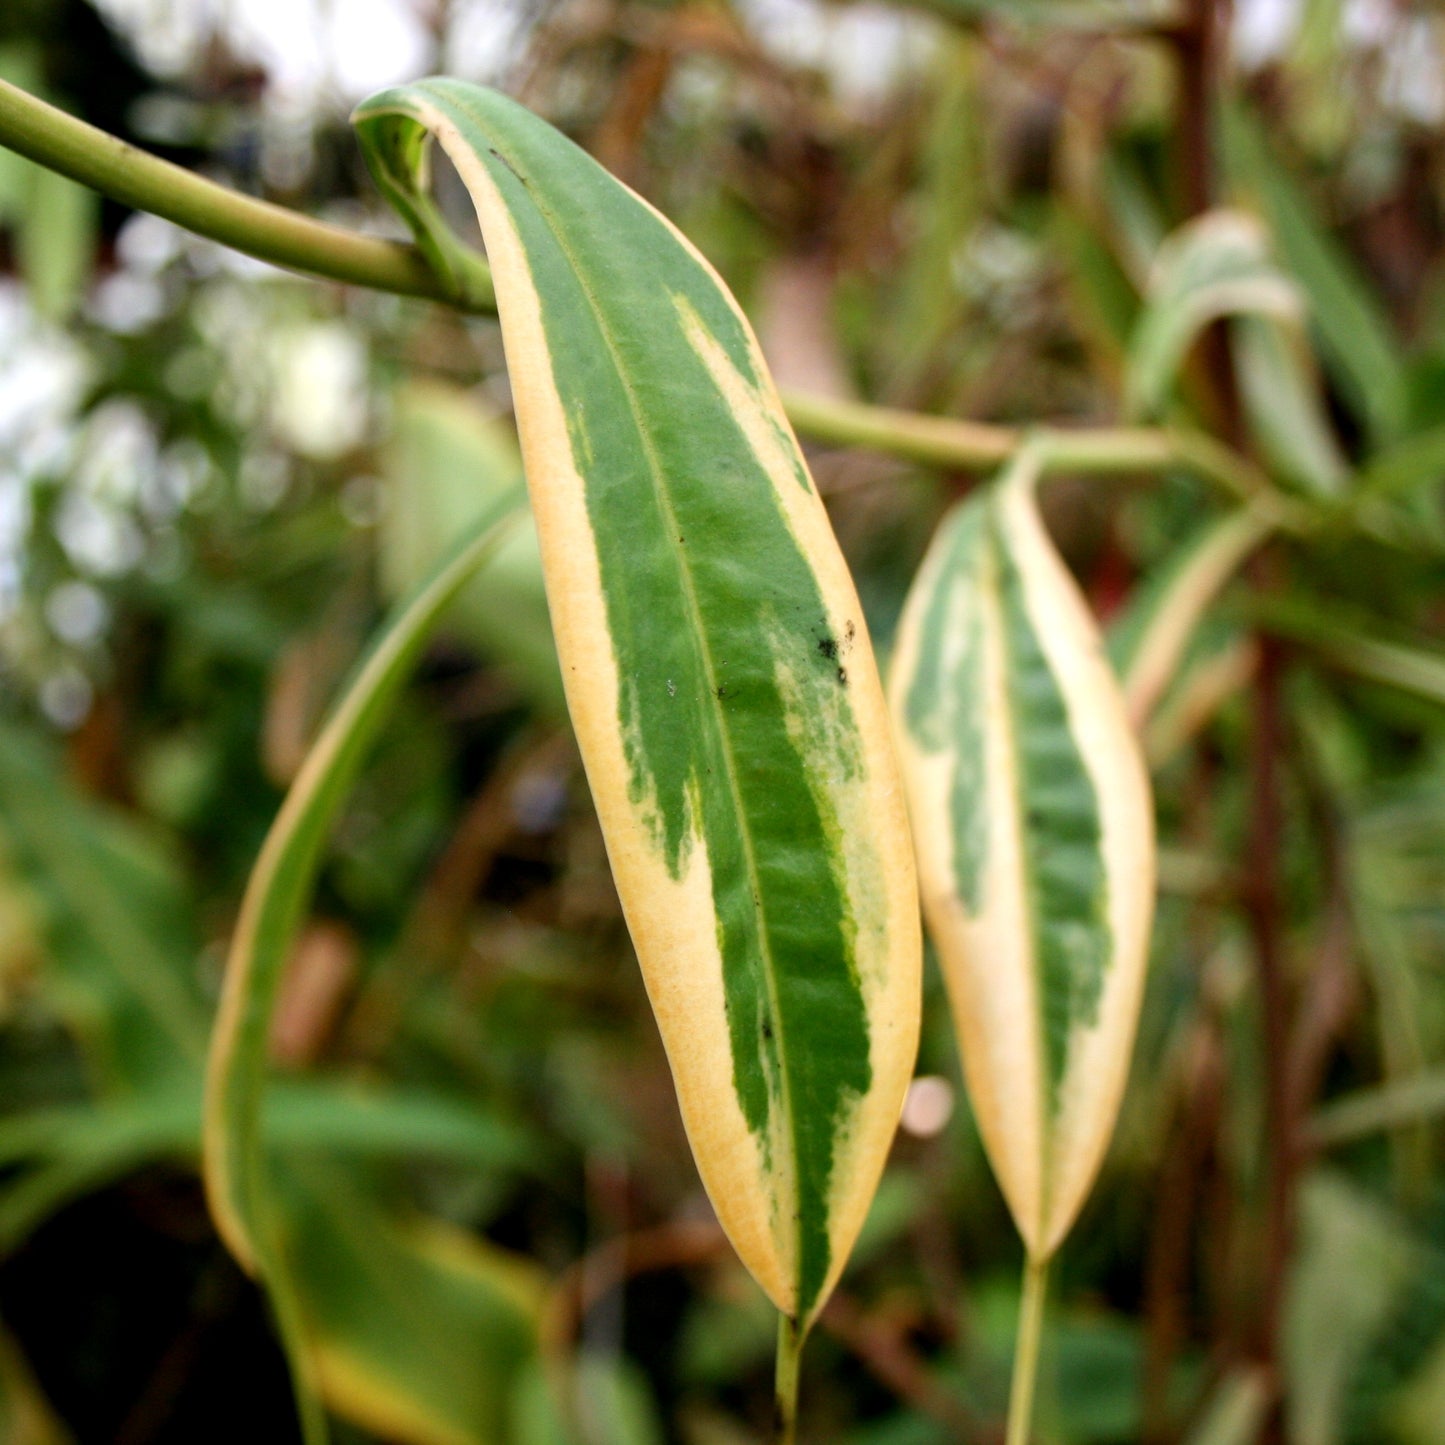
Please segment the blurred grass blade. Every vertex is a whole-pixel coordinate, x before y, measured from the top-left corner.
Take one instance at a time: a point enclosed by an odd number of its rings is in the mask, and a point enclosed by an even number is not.
[[[13,227],[16,258],[33,306],[44,317],[62,320],[75,308],[91,275],[99,227],[100,199],[93,191],[0,146],[0,223]],[[40,48],[22,43],[0,45],[0,78],[42,98],[46,93]]]
[[[115,810],[82,795],[68,782],[56,752],[11,725],[0,724],[0,847],[36,901],[49,968],[44,980],[56,1010],[72,1031],[89,1066],[90,1082],[99,1090],[149,1094],[197,1075],[204,1055],[206,1014],[192,971],[198,944],[190,934],[185,879],[176,862],[154,837]]]
[[[1033,498],[1038,454],[1027,447],[1003,480],[946,517],[917,576],[900,625],[891,690],[919,859],[924,909],[950,991],[969,1089],[986,1147],[1032,1260],[1047,1260],[1067,1232],[1093,1180],[1111,1134],[1128,1067],[1147,959],[1154,890],[1153,817],[1148,781],[1120,690],[1105,660],[1093,619],[1042,527]]]
[[[363,1159],[422,1158],[483,1165],[492,1170],[534,1168],[547,1146],[530,1132],[434,1091],[392,1087],[383,1091],[313,1079],[278,1079],[265,1099],[265,1138],[280,1153],[325,1154]],[[121,1156],[134,1160],[199,1154],[201,1134],[200,1091],[182,1087],[104,1103],[63,1104],[0,1117],[0,1168],[34,1160]]]
[[[395,398],[392,437],[384,455],[389,501],[378,529],[383,583],[392,597],[401,597],[416,587],[442,557],[472,526],[499,493],[522,482],[522,463],[510,420],[485,417],[474,398],[459,389],[437,383],[411,383],[400,388]],[[555,718],[566,715],[562,682],[546,604],[536,530],[529,517],[511,532],[490,563],[468,584],[439,626],[476,645],[531,704]]]
[[[1242,213],[1222,210],[1205,214],[1177,229],[1161,246],[1153,262],[1145,304],[1131,340],[1125,379],[1125,405],[1135,418],[1156,415],[1163,406],[1193,341],[1212,322],[1228,315],[1259,314],[1297,322],[1301,315],[1301,296],[1295,287],[1270,259],[1267,236],[1256,220]]]
[[[500,94],[432,79],[366,101],[355,118],[378,182],[433,253],[453,252],[424,193],[430,136],[446,151],[471,192],[488,246],[567,699],[629,926],[664,1040],[698,1167],[720,1218],[742,1258],[782,1312],[807,1326],[839,1274],[877,1184],[913,1065],[920,1007],[920,956],[914,874],[884,704],[854,587],[746,321],[712,270],[674,227],[553,129]]]
[[[1425,643],[1402,643],[1373,637],[1358,621],[1322,600],[1301,597],[1260,600],[1250,614],[1262,629],[1305,645],[1330,664],[1357,677],[1395,687],[1433,703],[1445,704],[1445,650]]]
[[[1312,328],[1318,332],[1323,356],[1356,415],[1366,422],[1376,445],[1392,440],[1404,420],[1407,391],[1404,366],[1391,320],[1342,245],[1331,235],[1296,179],[1271,154],[1259,122],[1238,107],[1225,109],[1225,155],[1238,185],[1263,212],[1282,261],[1308,297]]]
[[[1201,619],[1249,555],[1271,533],[1272,525],[1259,509],[1242,508],[1207,523],[1171,557],[1159,573],[1145,582],[1110,631],[1108,641],[1110,657],[1120,677],[1124,696],[1134,727],[1143,727],[1177,673]]]
[[[284,965],[311,888],[326,833],[379,729],[437,619],[520,518],[521,493],[500,496],[475,531],[412,597],[395,610],[329,719],[286,798],[251,875],[231,949],[210,1052],[204,1115],[203,1156],[208,1199],[220,1233],[239,1260],[253,1270],[256,1264],[253,1212],[256,1199],[264,1190],[261,1119],[270,1019]]]
[[[1231,338],[1248,422],[1271,469],[1309,494],[1324,497],[1337,496],[1345,490],[1349,469],[1330,426],[1302,329],[1259,316],[1244,316],[1237,320]]]
[[[584,1349],[561,1385],[540,1365],[519,1378],[514,1394],[513,1433],[509,1445],[662,1445],[666,1438],[645,1374],[626,1354]]]
[[[1285,1310],[1281,1343],[1289,1440],[1300,1445],[1342,1445],[1351,1440],[1409,1440],[1359,1409],[1369,1382],[1363,1371],[1378,1343],[1394,1336],[1402,1346],[1403,1305],[1415,1281],[1426,1278],[1438,1257],[1417,1238],[1406,1222],[1373,1193],[1331,1170],[1315,1170],[1302,1181],[1299,1204],[1299,1237]],[[1361,1427],[1347,1433],[1344,1425],[1353,1416]]]
[[[1314,1147],[1331,1147],[1409,1124],[1435,1120],[1445,1115],[1445,1070],[1433,1070],[1374,1088],[1359,1090],[1332,1101],[1318,1110],[1310,1121],[1308,1128],[1310,1141]]]
[[[967,303],[957,278],[957,258],[980,214],[984,185],[984,159],[979,128],[972,123],[980,103],[981,48],[972,36],[953,36],[938,49],[930,117],[920,156],[920,178],[912,200],[918,230],[899,281],[896,319],[888,329],[886,343],[892,353],[892,385],[903,397],[914,394],[940,344],[958,325]]]
[[[0,1324],[0,1445],[70,1445],[72,1437],[42,1392],[20,1348],[8,1330]]]
[[[1201,1419],[1187,1437],[1186,1445],[1254,1445],[1261,1435],[1271,1407],[1271,1394],[1267,1370],[1261,1367],[1236,1367],[1225,1375],[1213,1390]]]
[[[1445,472],[1445,427],[1436,427],[1401,441],[1374,456],[1360,475],[1358,502],[1363,503],[1397,497],[1419,488],[1437,486]]]

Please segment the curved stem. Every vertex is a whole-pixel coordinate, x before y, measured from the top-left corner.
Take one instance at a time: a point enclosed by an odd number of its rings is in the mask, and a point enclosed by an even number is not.
[[[963,420],[926,415],[857,402],[785,390],[781,398],[788,416],[799,433],[837,445],[874,448],[928,465],[974,469],[994,467],[1006,461],[1018,445],[1020,434],[1011,428]]]
[[[378,290],[441,301],[473,313],[495,310],[490,273],[480,256],[451,287],[438,276],[415,247],[348,231],[232,190],[131,145],[0,80],[0,145],[131,207],[146,211],[256,258],[295,271]],[[1022,433],[1011,428],[793,392],[783,396],[785,409],[799,432],[826,444],[868,447],[928,465],[984,472],[1002,465],[1019,445]],[[1270,491],[1267,480],[1234,451],[1202,433],[1160,427],[1042,428],[1047,443],[1045,470],[1083,473],[1156,471],[1172,465],[1186,468],[1242,500]],[[1304,521],[1284,524],[1297,531]]]
[[[239,193],[135,147],[0,80],[0,143],[33,161],[130,206],[150,212],[249,255],[289,269],[382,290],[446,301],[470,309],[485,309],[491,302],[489,286],[486,295],[450,296],[415,247],[353,233]]]
[[[1030,1257],[1025,1261],[1019,1325],[1010,1396],[1006,1445],[1028,1445],[1032,1416],[1034,1394],[1047,1284],[1048,1260]]]
[[[800,1357],[805,1335],[792,1317],[779,1313],[775,1381],[776,1419],[776,1445],[795,1445]]]

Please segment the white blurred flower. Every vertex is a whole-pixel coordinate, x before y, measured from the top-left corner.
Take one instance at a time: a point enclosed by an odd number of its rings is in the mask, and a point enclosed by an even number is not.
[[[61,640],[77,647],[89,646],[100,638],[109,619],[109,607],[99,591],[87,582],[73,579],[59,584],[50,591],[45,603],[45,615],[52,632]]]
[[[285,330],[276,338],[271,358],[273,379],[272,422],[282,440],[301,454],[318,459],[333,458],[359,443],[365,432],[368,416],[366,349],[360,337],[342,322],[318,322]]]

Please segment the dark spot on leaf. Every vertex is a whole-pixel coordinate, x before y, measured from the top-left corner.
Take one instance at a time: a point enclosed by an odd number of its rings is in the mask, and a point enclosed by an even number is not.
[[[506,157],[493,147],[488,147],[489,153],[495,158],[524,185],[528,185],[527,179],[520,174]]]
[[[831,660],[836,658],[838,651],[837,642],[831,637],[826,636],[818,640],[817,646],[819,653],[825,658]]]
[[[854,623],[851,619],[846,623],[845,636],[845,646],[851,647],[856,635],[856,628]]]
[[[721,701],[725,699],[727,695],[727,688],[725,684],[718,686],[715,690],[715,695],[717,700]]]
[[[762,1036],[765,1040],[772,1040],[773,1036],[773,1028],[771,1022],[764,1021],[761,1028]]]
[[[837,670],[837,679],[840,684],[846,685],[847,681],[847,675],[845,667],[839,666]]]

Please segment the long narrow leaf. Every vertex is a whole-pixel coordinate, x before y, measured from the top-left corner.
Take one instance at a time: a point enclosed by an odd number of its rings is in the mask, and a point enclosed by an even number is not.
[[[394,615],[348,688],[302,768],[268,836],[249,883],[231,950],[209,1058],[203,1134],[203,1159],[208,1198],[219,1229],[238,1259],[254,1270],[257,1263],[253,1209],[264,1188],[261,1119],[270,1018],[291,941],[310,891],[324,838],[372,739],[376,735],[438,616],[506,536],[511,523],[520,516],[520,492],[499,499],[474,533]]]
[[[326,1385],[318,1339],[307,1318],[314,1301],[303,1301],[304,1282],[293,1275],[266,1166],[262,1115],[271,1020],[285,965],[313,881],[328,828],[435,622],[481,565],[497,550],[522,512],[519,491],[499,497],[476,530],[392,616],[309,753],[266,840],[250,879],[233,939],[208,1059],[203,1115],[202,1166],[208,1202],[217,1228],[239,1262],[266,1284],[292,1371],[303,1435],[308,1445],[324,1442],[328,1434],[319,1398]]]
[[[1273,524],[1261,508],[1242,508],[1207,523],[1170,558],[1161,574],[1145,583],[1123,617],[1110,629],[1109,652],[1121,678],[1124,695],[1133,724],[1142,728],[1175,676],[1204,613],[1251,553],[1270,534]]]
[[[1301,296],[1293,284],[1271,261],[1265,230],[1252,218],[1236,211],[1210,212],[1185,224],[1165,239],[1153,263],[1146,299],[1131,341],[1125,379],[1126,407],[1138,417],[1156,413],[1162,406],[1191,344],[1211,322],[1228,315],[1254,314],[1297,323],[1301,315]]]
[[[1369,681],[1386,684],[1436,704],[1445,704],[1445,650],[1423,641],[1404,643],[1372,636],[1348,611],[1321,601],[1302,598],[1261,601],[1251,610],[1255,621],[1265,630],[1301,643],[1336,668]]]
[[[1387,312],[1337,238],[1332,235],[1295,176],[1273,156],[1258,120],[1233,106],[1224,113],[1225,157],[1237,185],[1249,192],[1266,217],[1279,254],[1308,297],[1312,327],[1317,331],[1324,355],[1354,412],[1365,420],[1377,445],[1397,435],[1405,412],[1407,390],[1404,367]]]
[[[669,223],[553,129],[499,94],[433,79],[373,98],[356,116],[378,183],[443,263],[455,250],[425,193],[428,138],[434,137],[460,172],[476,206],[489,253],[567,699],[629,926],[671,1063],[682,1111],[704,1183],[738,1252],[778,1307],[805,1327],[840,1272],[878,1181],[913,1065],[920,1009],[917,892],[883,698],[853,584],[745,319],[710,267]]]
[[[1114,1126],[1137,1021],[1153,909],[1154,845],[1150,791],[1138,746],[1091,616],[1042,527],[1032,496],[1039,456],[1026,448],[1001,484],[959,506],[945,519],[916,579],[901,622],[891,690],[918,853],[925,914],[949,985],[969,1089],[986,1147],[1031,1257],[1044,1260],[1059,1246],[1091,1184]]]

